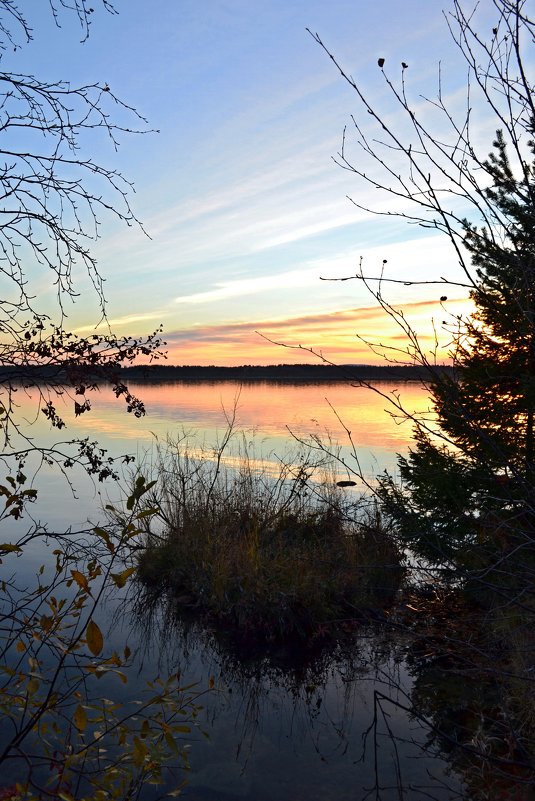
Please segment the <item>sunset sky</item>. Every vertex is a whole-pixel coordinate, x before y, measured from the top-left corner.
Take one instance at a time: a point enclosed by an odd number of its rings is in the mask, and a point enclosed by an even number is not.
[[[116,0],[117,16],[106,14],[96,0],[90,40],[80,45],[78,29],[65,18],[62,31],[54,27],[44,2],[33,18],[36,39],[17,53],[4,55],[3,69],[76,82],[101,81],[142,113],[159,133],[126,137],[116,155],[104,142],[91,141],[95,159],[117,168],[135,182],[134,208],[149,235],[104,218],[94,251],[106,280],[109,319],[116,333],[140,335],[163,324],[171,364],[245,364],[314,361],[305,351],[286,349],[267,340],[319,350],[331,361],[371,364],[380,360],[357,336],[403,348],[401,335],[358,281],[328,282],[319,279],[353,276],[361,257],[367,274],[377,274],[386,258],[388,278],[459,279],[455,256],[443,238],[394,218],[376,217],[359,210],[348,198],[386,210],[386,199],[334,164],[343,129],[359,111],[355,95],[305,28],[315,31],[395,125],[398,112],[388,96],[377,58],[385,58],[385,70],[394,83],[401,79],[401,61],[409,63],[405,76],[409,93],[421,109],[420,93],[435,97],[440,60],[444,94],[454,110],[462,107],[466,69],[446,27],[440,0],[331,0],[150,0]],[[462,309],[463,290],[451,291],[444,310],[440,303],[441,287],[400,287],[385,288],[385,294],[422,333],[424,347],[433,343],[431,319],[447,344],[441,325],[446,313]],[[69,311],[69,324],[81,333],[92,332],[98,314],[86,281],[80,276],[81,297]],[[46,275],[41,277],[41,291],[47,295]],[[492,128],[485,135],[490,149]]]

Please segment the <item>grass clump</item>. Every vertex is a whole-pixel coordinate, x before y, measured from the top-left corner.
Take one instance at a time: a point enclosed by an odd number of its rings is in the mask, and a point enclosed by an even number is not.
[[[325,460],[315,461],[304,450],[289,463],[280,463],[274,473],[273,464],[259,463],[242,449],[237,455],[228,452],[228,437],[220,448],[193,456],[185,445],[176,445],[159,452],[157,469],[161,480],[158,501],[164,525],[160,534],[149,533],[139,560],[138,577],[152,593],[173,595],[182,607],[193,611],[206,623],[232,630],[239,638],[269,641],[332,635],[368,610],[382,608],[393,600],[402,578],[400,554],[389,531],[367,499],[356,500],[336,485],[336,477]]]

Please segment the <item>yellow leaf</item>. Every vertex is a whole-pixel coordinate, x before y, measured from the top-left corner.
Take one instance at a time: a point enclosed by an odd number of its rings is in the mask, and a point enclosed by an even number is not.
[[[177,744],[174,739],[171,733],[167,732],[164,735],[165,740],[169,749],[176,754],[179,750]]]
[[[128,682],[127,676],[122,672],[118,670],[115,670],[114,673],[119,676],[120,679],[123,684],[127,684]]]
[[[40,620],[40,624],[44,631],[47,632],[52,628],[53,622],[53,618],[49,616],[43,614]]]
[[[82,589],[88,593],[90,592],[89,585],[86,576],[77,570],[71,570],[71,574],[74,580],[78,585]]]
[[[25,651],[26,650],[26,646],[25,645],[22,641],[18,641],[16,647],[17,652],[21,653]]]
[[[8,553],[13,552],[21,552],[22,548],[16,545],[9,543],[3,543],[1,544],[0,545],[0,551]]]
[[[81,732],[85,731],[87,724],[87,716],[83,706],[79,704],[75,710],[73,718],[74,724],[78,730]]]
[[[147,747],[136,735],[133,740],[134,744],[133,755],[133,761],[136,766],[140,767],[145,763],[145,758],[148,752]]]
[[[114,665],[115,666],[119,667],[123,664],[115,651],[107,661],[106,659],[106,664]]]
[[[181,795],[183,791],[185,786],[185,782],[184,781],[179,787],[172,791],[168,791],[166,794],[168,797],[175,798]]]
[[[106,530],[99,527],[94,528],[94,533],[99,537],[104,540],[106,546],[111,553],[114,553],[115,549],[114,545],[111,541],[109,534]]]
[[[28,696],[34,695],[37,690],[38,690],[39,686],[39,681],[36,677],[32,677],[28,682],[27,687],[27,692]]]
[[[86,637],[88,646],[91,652],[96,656],[100,654],[104,644],[102,632],[96,623],[92,620],[90,620],[87,625],[86,630]]]
[[[124,587],[128,578],[135,572],[136,568],[135,567],[131,567],[126,569],[120,573],[111,573],[111,577],[116,585],[120,588]]]
[[[143,519],[152,516],[156,515],[161,510],[157,507],[153,507],[151,508],[145,509],[140,512],[136,515],[136,519]]]

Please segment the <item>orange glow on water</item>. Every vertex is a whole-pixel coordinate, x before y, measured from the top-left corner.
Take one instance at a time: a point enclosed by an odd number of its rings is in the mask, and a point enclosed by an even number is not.
[[[73,415],[73,403],[64,395],[58,400],[57,409],[68,426],[60,432],[52,428],[42,415],[30,428],[32,435],[68,439],[89,434],[109,439],[150,441],[155,433],[160,439],[184,429],[201,433],[223,431],[234,415],[236,430],[291,439],[293,434],[300,436],[329,434],[338,442],[346,441],[349,433],[357,446],[395,450],[406,445],[411,437],[411,421],[403,421],[395,405],[399,396],[404,408],[410,413],[422,414],[429,411],[429,398],[418,382],[375,382],[371,389],[343,383],[307,384],[280,384],[264,382],[238,384],[233,381],[177,383],[161,384],[129,384],[130,390],[144,401],[147,411],[146,417],[136,418],[126,412],[123,403],[115,398],[110,388],[104,388],[87,396],[91,399],[91,411],[77,418]],[[20,416],[30,421],[36,419],[35,400],[26,394],[17,398],[20,404]]]
[[[36,398],[21,391],[16,392],[18,420],[28,420],[27,434],[38,444],[52,446],[55,442],[87,437],[98,442],[111,456],[118,457],[128,454],[135,456],[137,468],[153,479],[155,444],[179,443],[180,451],[192,457],[213,460],[213,449],[220,443],[235,411],[234,429],[236,434],[221,462],[228,467],[237,467],[246,449],[249,466],[267,476],[278,476],[282,464],[295,463],[301,442],[315,444],[315,456],[321,456],[317,449],[319,442],[345,459],[346,468],[339,461],[334,468],[337,479],[357,478],[357,493],[364,489],[356,474],[362,474],[368,483],[385,470],[397,476],[397,453],[406,454],[412,439],[412,423],[391,415],[396,409],[388,402],[399,395],[406,411],[429,415],[429,401],[426,391],[416,382],[377,382],[372,389],[340,383],[300,384],[248,383],[241,386],[234,381],[131,385],[129,389],[145,401],[147,415],[138,419],[126,412],[123,403],[115,398],[109,387],[90,394],[91,412],[74,417],[73,400],[64,394],[57,400],[57,410],[66,422],[66,429],[55,430],[37,409]],[[33,465],[38,472],[33,474],[32,459],[27,471],[38,489],[39,502],[32,511],[50,521],[72,513],[71,523],[91,514],[99,507],[101,493],[104,501],[121,493],[113,481],[104,484],[92,483],[78,470],[69,473],[77,494],[75,503],[66,480],[52,467]],[[14,450],[26,444],[15,437],[11,443]],[[126,467],[125,486],[130,486],[129,472],[132,468]]]
[[[377,382],[374,390],[340,383],[307,385],[251,383],[240,386],[233,381],[209,383],[174,383],[158,385],[131,385],[131,390],[144,399],[147,409],[147,416],[138,420],[127,415],[109,391],[103,391],[95,397],[92,411],[81,420],[71,422],[77,428],[83,426],[85,434],[102,442],[112,452],[142,453],[153,449],[155,441],[181,441],[191,454],[204,447],[209,449],[221,441],[230,419],[234,418],[235,446],[246,441],[254,458],[268,453],[267,462],[276,462],[299,449],[298,441],[321,441],[333,451],[340,447],[352,466],[357,467],[351,449],[356,451],[364,473],[370,477],[386,469],[395,470],[397,453],[406,453],[412,436],[411,420],[403,420],[392,404],[399,392],[404,409],[411,413],[429,415],[429,400],[426,393],[418,383]],[[227,462],[234,454],[229,450]]]

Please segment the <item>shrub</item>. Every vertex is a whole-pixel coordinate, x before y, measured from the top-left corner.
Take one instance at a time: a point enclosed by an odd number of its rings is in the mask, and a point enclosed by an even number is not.
[[[173,594],[184,608],[195,609],[205,621],[233,629],[240,637],[270,641],[295,637],[303,639],[335,632],[370,608],[382,607],[392,601],[402,578],[401,557],[390,532],[368,499],[353,497],[337,486],[332,466],[323,458],[317,462],[303,450],[290,461],[280,464],[276,476],[267,463],[258,463],[244,447],[236,454],[228,452],[228,438],[222,448],[193,456],[186,442],[158,451],[157,464],[161,487],[157,501],[163,522],[162,532],[148,532],[145,547],[139,559],[138,578],[152,593]]]

